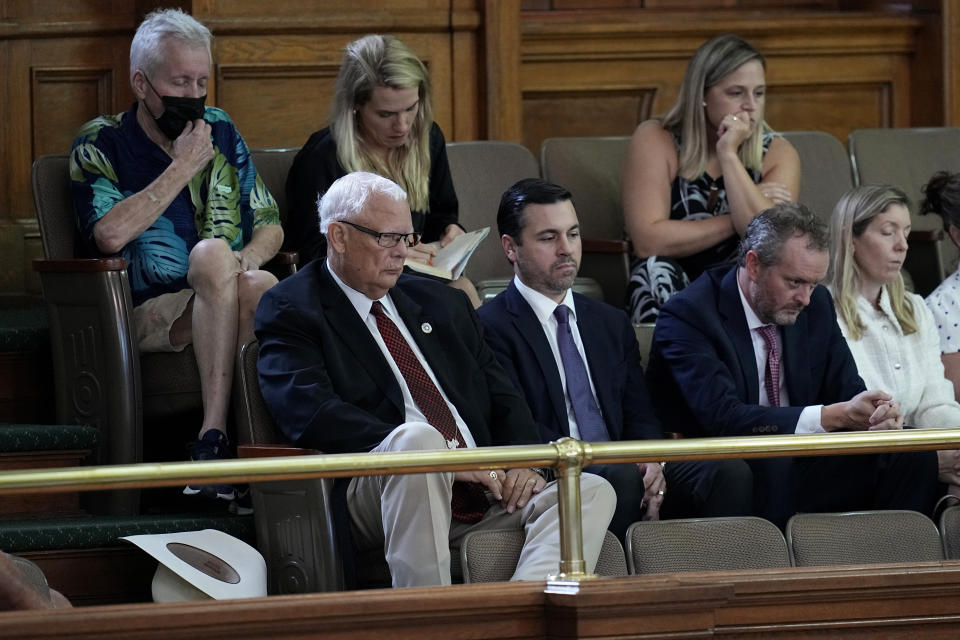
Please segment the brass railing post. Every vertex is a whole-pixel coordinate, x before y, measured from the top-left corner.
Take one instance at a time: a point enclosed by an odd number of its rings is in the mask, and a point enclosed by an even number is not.
[[[582,519],[581,512],[580,479],[582,468],[590,464],[591,456],[590,444],[570,438],[563,438],[551,444],[557,449],[558,461],[556,469],[557,477],[560,547],[561,556],[558,574],[547,578],[551,582],[576,582],[596,576],[587,572],[583,551]]]

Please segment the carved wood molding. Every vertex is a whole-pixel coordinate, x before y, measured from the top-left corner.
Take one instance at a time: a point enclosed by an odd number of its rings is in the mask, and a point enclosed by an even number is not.
[[[41,141],[41,136],[45,130],[42,123],[49,121],[50,113],[44,114],[43,110],[46,106],[43,93],[46,88],[63,87],[71,85],[88,85],[93,87],[96,104],[88,106],[95,108],[97,113],[109,113],[114,103],[113,69],[105,66],[79,67],[49,67],[35,66],[30,68],[31,86],[31,128],[32,157],[35,158],[43,152]]]
[[[40,18],[14,18],[0,21],[0,40],[9,39],[48,38],[89,36],[123,35],[132,36],[140,20],[132,15],[99,15],[88,19],[66,20],[55,20]]]
[[[908,54],[914,51],[915,34],[921,25],[920,21],[908,16],[868,13],[709,11],[628,11],[596,11],[592,12],[529,12],[522,14],[523,62],[543,59],[586,60],[619,60],[677,57],[686,59],[699,44],[715,34],[733,32],[751,41],[767,55],[826,55],[840,53],[865,52],[873,54]]]
[[[346,32],[365,33],[384,33],[476,30],[482,24],[482,17],[479,11],[473,10],[434,11],[422,9],[406,9],[400,8],[340,10],[330,13],[319,11],[304,12],[302,8],[291,10],[284,15],[279,11],[270,16],[219,17],[215,15],[197,17],[217,35],[240,35],[244,34],[261,35],[284,33],[323,33],[342,34]]]

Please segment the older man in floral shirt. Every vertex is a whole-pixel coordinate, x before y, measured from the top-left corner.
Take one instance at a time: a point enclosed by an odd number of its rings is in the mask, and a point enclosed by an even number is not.
[[[202,386],[204,417],[197,441],[189,445],[192,460],[224,458],[227,449],[226,420],[236,349],[252,337],[253,316],[261,294],[277,280],[259,267],[277,253],[283,238],[277,206],[254,169],[246,144],[225,112],[204,105],[211,66],[210,30],[181,10],[162,10],[148,14],[133,38],[130,54],[131,85],[137,100],[126,113],[94,119],[82,127],[72,149],[70,168],[80,241],[90,255],[120,255],[126,259],[134,300],[134,319],[141,351],[178,351],[193,342]],[[236,491],[230,485],[187,486],[184,493],[234,500]]]

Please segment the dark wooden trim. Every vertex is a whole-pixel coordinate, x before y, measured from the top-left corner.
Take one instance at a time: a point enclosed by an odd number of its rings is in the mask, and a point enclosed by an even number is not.
[[[947,562],[653,575],[598,579],[544,590],[543,582],[501,583],[444,587],[293,595],[254,599],[163,604],[131,604],[48,612],[8,612],[0,614],[0,637],[105,639],[174,640],[202,637],[227,637],[237,640],[269,637],[275,640],[318,638],[343,640],[386,636],[393,640],[420,640],[424,638],[479,639],[710,637],[776,637],[953,638],[960,623],[960,562]]]
[[[118,257],[108,258],[78,259],[60,260],[34,259],[33,264],[34,271],[44,273],[62,273],[81,272],[85,273],[96,272],[120,271],[126,268],[125,259]]]

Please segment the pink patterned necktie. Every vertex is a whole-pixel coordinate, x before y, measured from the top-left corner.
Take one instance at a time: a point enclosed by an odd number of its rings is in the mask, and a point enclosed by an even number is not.
[[[779,390],[780,384],[780,354],[776,338],[778,329],[777,325],[764,325],[757,329],[764,341],[767,347],[767,358],[765,372],[765,387],[770,405],[776,408],[780,406]]]
[[[451,448],[461,448],[466,446],[453,415],[446,402],[394,322],[386,314],[380,302],[375,300],[371,309],[382,337],[390,353],[406,383],[415,403],[424,415],[428,423],[441,433]],[[489,506],[482,486],[478,483],[455,482],[453,488],[452,507],[453,517],[461,521],[472,523],[480,521]]]

